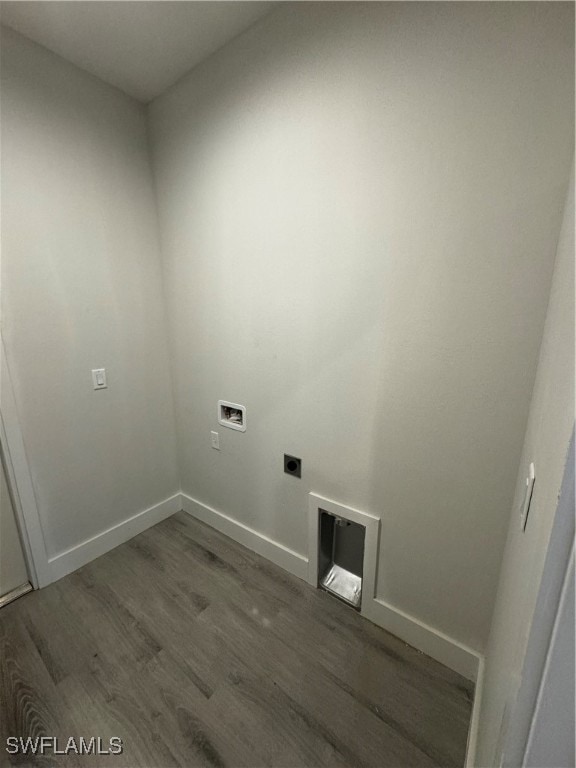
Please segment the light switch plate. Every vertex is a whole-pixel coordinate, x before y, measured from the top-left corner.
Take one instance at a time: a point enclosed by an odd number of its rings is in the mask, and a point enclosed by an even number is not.
[[[215,431],[211,431],[211,446],[213,449],[220,450],[219,439],[219,433]]]
[[[106,374],[106,370],[103,368],[99,369],[91,369],[92,376],[93,386],[95,390],[107,388]]]

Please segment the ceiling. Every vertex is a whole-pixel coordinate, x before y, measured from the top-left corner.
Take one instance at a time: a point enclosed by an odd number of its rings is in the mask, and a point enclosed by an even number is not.
[[[107,1],[53,1],[0,2],[1,22],[87,71],[145,103],[156,97],[197,64],[272,10],[274,2],[242,2],[237,0],[205,2],[161,0]]]

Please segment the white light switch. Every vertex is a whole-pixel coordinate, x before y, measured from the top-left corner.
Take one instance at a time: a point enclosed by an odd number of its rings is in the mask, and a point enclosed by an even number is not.
[[[211,447],[217,450],[220,450],[219,441],[219,436],[218,432],[212,431],[211,432]]]
[[[93,386],[95,390],[100,389],[107,388],[106,376],[106,372],[104,368],[100,369],[93,369],[92,374]]]

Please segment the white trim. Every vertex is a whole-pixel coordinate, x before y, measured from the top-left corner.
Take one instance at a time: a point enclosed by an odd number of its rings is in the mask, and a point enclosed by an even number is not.
[[[481,657],[479,653],[414,617],[387,603],[380,598],[376,598],[367,607],[365,615],[372,621],[419,650],[472,681],[477,679],[479,664]]]
[[[308,568],[308,561],[306,557],[288,548],[276,541],[266,536],[222,513],[183,493],[182,498],[182,507],[184,511],[272,562],[301,579],[306,580]]]
[[[549,760],[551,765],[568,765],[573,762],[574,747],[573,736],[569,731],[561,736],[559,731],[555,734],[553,722],[559,729],[564,721],[574,722],[574,692],[569,670],[574,674],[574,541],[568,563],[551,635],[526,745],[521,766],[534,766],[545,760]],[[572,756],[568,756],[568,744],[571,740]],[[568,672],[568,683],[563,682]],[[565,706],[566,716],[562,713]]]
[[[182,492],[182,509],[187,513],[262,556],[317,588],[317,562],[318,508],[367,526],[364,585],[365,595],[372,595],[372,599],[363,600],[361,614],[374,623],[390,632],[414,647],[470,680],[477,680],[483,661],[478,653],[416,619],[389,605],[379,598],[374,596],[378,543],[379,519],[374,516],[342,505],[314,494],[309,494],[309,541],[313,542],[315,537],[316,545],[311,544],[308,558],[288,548],[272,539],[195,499]]]
[[[476,680],[481,657],[478,653],[446,635],[398,609],[376,596],[376,584],[380,520],[375,516],[343,505],[310,492],[309,497],[309,551],[307,580],[313,586],[318,587],[317,561],[319,524],[319,510],[323,510],[365,526],[366,531],[361,614],[374,623],[388,631],[429,656],[471,680]]]
[[[503,753],[502,764],[506,766],[522,765],[545,665],[556,614],[562,591],[566,569],[569,565],[575,533],[575,436],[573,430],[568,449],[560,493],[549,540],[536,603],[533,613],[522,665],[521,682],[510,717],[503,744],[497,753]]]
[[[50,575],[50,581],[56,581],[90,562],[182,509],[181,494],[177,493],[163,501],[147,509],[140,512],[110,528],[49,559]]]
[[[484,657],[479,657],[473,704],[469,728],[465,762],[464,768],[476,768],[476,762],[477,746],[479,731],[484,682],[485,661]]]
[[[15,398],[7,360],[6,351],[3,339],[1,339],[0,355],[1,359],[0,377],[1,385],[0,414],[0,437],[4,451],[7,478],[13,498],[15,514],[20,532],[30,580],[35,588],[42,587],[51,582],[50,571],[43,532],[20,426]]]

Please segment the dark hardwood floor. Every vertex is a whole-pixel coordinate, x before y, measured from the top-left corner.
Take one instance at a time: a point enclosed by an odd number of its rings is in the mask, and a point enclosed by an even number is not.
[[[0,611],[0,697],[3,764],[75,766],[289,766],[375,766],[379,768],[411,766],[463,766],[473,690],[472,684],[359,616],[356,612],[183,513],[179,513],[53,585],[17,600]],[[123,755],[11,757],[4,751],[6,736],[58,736],[61,749],[70,737],[121,737],[124,747]]]

